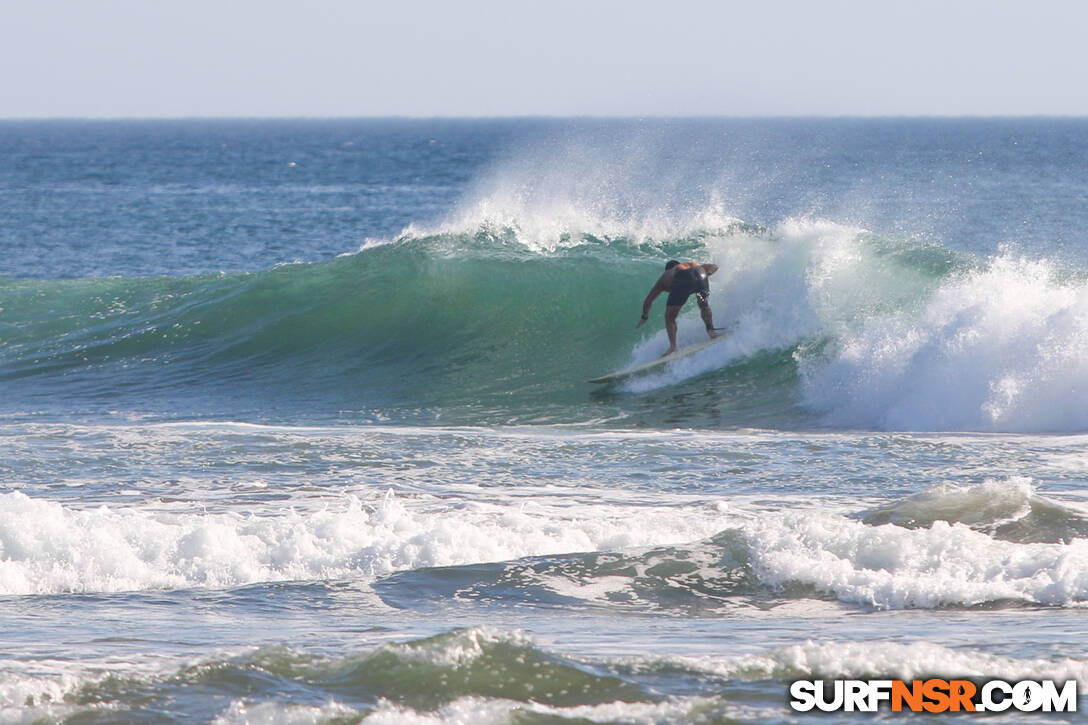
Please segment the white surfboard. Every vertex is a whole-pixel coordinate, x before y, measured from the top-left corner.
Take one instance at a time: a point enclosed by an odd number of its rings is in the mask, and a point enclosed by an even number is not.
[[[659,358],[588,380],[587,382],[597,384],[618,382],[633,376],[663,369],[670,363],[676,360],[688,357],[710,346],[727,339],[729,335],[719,335],[719,337],[682,348],[666,357]]]

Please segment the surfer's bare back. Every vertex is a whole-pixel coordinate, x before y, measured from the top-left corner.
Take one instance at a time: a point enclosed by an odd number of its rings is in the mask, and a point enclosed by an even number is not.
[[[684,263],[671,259],[665,266],[665,271],[658,279],[643,302],[642,316],[636,328],[646,323],[653,302],[657,296],[668,290],[665,313],[665,324],[670,346],[662,357],[668,356],[677,350],[677,329],[676,318],[690,295],[694,293],[709,337],[713,339],[718,336],[713,324],[712,313],[707,300],[709,293],[709,284],[708,277],[718,270],[718,265],[688,262]]]

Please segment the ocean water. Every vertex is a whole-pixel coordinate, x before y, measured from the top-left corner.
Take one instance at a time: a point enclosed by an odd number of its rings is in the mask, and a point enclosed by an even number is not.
[[[36,121],[0,123],[0,722],[429,723],[739,723],[801,721],[786,705],[792,679],[957,677],[1088,680],[1088,121],[1075,119],[689,120]],[[659,355],[666,345],[659,299],[646,326],[636,331],[642,299],[670,257],[715,262],[710,306],[730,339],[659,372],[607,388],[584,380]],[[692,304],[680,316],[681,345],[705,338]],[[1006,714],[996,722],[1053,721],[1059,716]]]

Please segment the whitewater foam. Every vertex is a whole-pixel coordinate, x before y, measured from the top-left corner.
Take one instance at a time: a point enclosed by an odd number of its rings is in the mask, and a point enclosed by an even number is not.
[[[430,510],[411,509],[390,494],[366,507],[356,496],[347,495],[339,507],[301,513],[290,510],[285,515],[186,514],[106,507],[82,511],[16,492],[0,495],[0,582],[3,594],[38,594],[64,592],[110,592],[179,587],[228,587],[268,581],[370,578],[408,569],[508,560],[529,556],[687,542],[708,536],[717,529],[713,510],[632,512],[622,507],[600,507],[566,512],[526,511],[519,505],[441,505]]]
[[[677,666],[690,671],[731,679],[754,680],[779,679],[892,677],[907,680],[929,676],[996,678],[1009,680],[1032,679],[1077,680],[1082,688],[1088,685],[1088,661],[1072,658],[1044,659],[1040,658],[1018,659],[974,649],[956,649],[935,643],[922,641],[905,643],[872,641],[871,642],[811,641],[805,643],[772,648],[758,653],[729,657],[707,656],[694,657],[682,656],[625,658],[621,661],[636,671],[663,666]]]
[[[1081,280],[1064,278],[1046,261],[1029,260],[1007,252],[982,269],[949,278],[916,312],[906,310],[873,318],[855,330],[842,332],[829,361],[815,356],[802,360],[806,402],[823,413],[830,424],[902,430],[962,430],[1036,432],[1080,432],[1088,429],[1088,284]]]
[[[936,521],[925,529],[908,529],[890,524],[874,526],[846,518],[812,512],[765,516],[744,529],[755,573],[762,583],[777,587],[800,582],[844,601],[884,609],[975,605],[992,602],[1010,601],[1051,605],[1072,605],[1088,599],[1088,539],[1075,539],[1067,544],[1023,544],[997,540],[965,525]]]
[[[0,660],[0,723],[31,723],[61,721],[83,709],[76,701],[80,692],[88,688],[100,687],[103,683],[125,679],[151,680],[173,674],[182,663],[175,657],[140,656],[121,658],[115,657],[91,660],[80,660],[44,658],[30,661],[15,659]],[[102,703],[91,705],[92,710],[111,710],[110,706]]]
[[[564,597],[611,606],[657,607],[658,588],[676,592],[675,607],[749,596],[753,585],[810,597],[795,586],[844,602],[885,609],[973,605],[1006,601],[1072,607],[1088,600],[1088,527],[1081,513],[1035,494],[1029,480],[1011,479],[962,488],[944,486],[855,514],[795,506],[780,512],[760,501],[747,508],[740,499],[703,506],[682,497],[670,507],[644,507],[627,503],[573,506],[541,504],[461,502],[387,496],[366,502],[352,494],[301,510],[209,513],[110,506],[79,509],[13,492],[0,496],[0,582],[3,594],[38,594],[236,586],[262,582],[302,580],[371,580],[402,571],[584,553],[624,552],[620,569],[607,558],[504,565],[504,575]],[[479,571],[479,586],[486,588],[492,575]]]
[[[432,712],[423,712],[389,703],[385,703],[365,718],[364,722],[373,725],[457,725],[463,723],[473,723],[503,725],[521,720],[527,716],[536,716],[557,721],[616,723],[696,723],[705,721],[702,711],[716,702],[709,698],[683,698],[657,703],[631,703],[623,702],[565,707],[548,706],[540,703],[465,697],[456,700]]]
[[[213,725],[314,725],[331,722],[355,722],[364,716],[359,711],[333,700],[321,706],[294,705],[276,702],[251,702],[244,700],[233,700],[225,711],[221,713],[212,721]]]
[[[689,185],[690,169],[680,170],[673,159],[662,159],[659,142],[629,129],[620,138],[583,129],[583,133],[539,143],[493,165],[468,191],[460,205],[443,222],[432,226],[410,225],[401,236],[486,235],[514,240],[535,253],[547,253],[588,243],[623,240],[630,252],[645,246],[652,254],[663,248],[701,248],[701,237],[724,234],[740,222],[730,210],[736,204],[718,185],[696,191]]]

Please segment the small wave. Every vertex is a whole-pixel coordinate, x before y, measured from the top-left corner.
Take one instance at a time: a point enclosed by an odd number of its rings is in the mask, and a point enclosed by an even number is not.
[[[1025,477],[1016,477],[1006,480],[990,480],[968,487],[943,484],[904,499],[870,509],[861,514],[861,520],[872,525],[891,523],[910,528],[928,528],[938,521],[962,523],[1000,539],[1022,543],[1040,542],[1053,543],[1068,543],[1074,539],[1088,537],[1088,518],[1082,513],[1035,494],[1032,481]]]
[[[395,713],[425,717],[442,709],[460,710],[470,703],[472,712],[492,710],[507,714],[512,706],[548,708],[560,711],[629,705],[653,706],[665,699],[634,681],[610,673],[608,667],[543,650],[522,635],[474,627],[407,642],[387,644],[356,654],[327,660],[277,645],[230,657],[215,657],[171,671],[163,670],[153,674],[129,673],[85,681],[65,696],[76,708],[123,710],[138,706],[142,711],[169,710],[173,702],[199,703],[204,712],[189,715],[213,716],[217,698],[197,695],[208,693],[233,695],[236,699],[217,715],[220,722],[252,721],[245,716],[251,708],[257,713],[304,722],[331,715],[376,715],[380,723]]]
[[[363,656],[312,668],[310,676],[331,691],[349,693],[369,690],[379,692],[381,697],[409,705],[417,709],[431,709],[465,696],[480,696],[525,702],[530,700],[553,706],[656,700],[643,689],[590,664],[544,652],[523,637],[479,628],[474,628],[415,642],[384,646]]]
[[[482,601],[501,606],[530,604],[552,606],[600,607],[641,611],[664,611],[696,615],[705,611],[746,605],[751,599],[772,598],[779,593],[761,585],[751,571],[748,553],[736,531],[728,531],[706,540],[681,546],[657,547],[648,550],[592,552],[538,557],[445,569],[421,569],[394,574],[375,583],[374,590],[385,601],[396,606],[417,607],[426,599],[441,604],[454,600]]]
[[[572,519],[568,513],[528,512],[506,506],[480,506],[469,509],[408,506],[392,496],[366,505],[350,495],[341,508],[280,515],[186,514],[107,508],[79,510],[13,493],[0,496],[0,578],[8,595],[240,586],[262,582],[366,580],[387,604],[417,608],[429,600],[480,599],[503,605],[590,606],[641,611],[697,612],[783,599],[824,599],[882,609],[922,608],[1014,604],[1077,606],[1088,600],[1088,539],[1080,538],[1085,518],[1026,491],[1022,481],[959,491],[938,490],[863,512],[858,518],[816,511],[759,512],[730,517],[711,507],[675,511],[602,506]],[[963,514],[990,496],[989,508],[976,515]]]
[[[106,712],[115,717],[138,711],[144,716],[183,710],[190,716],[220,723],[265,722],[311,723],[340,718],[370,722],[651,722],[760,721],[784,715],[783,683],[791,680],[833,678],[913,679],[931,676],[987,678],[1077,680],[1083,688],[1088,681],[1088,662],[1073,658],[1019,659],[968,648],[953,648],[932,642],[814,641],[746,653],[708,656],[654,655],[583,658],[546,648],[521,633],[474,627],[391,644],[337,657],[323,657],[277,645],[183,664],[125,669],[105,676],[84,665],[67,664],[55,673],[22,673],[19,691],[40,693],[25,700],[4,702],[3,713],[13,718],[85,716]]]
[[[982,484],[966,491],[939,489],[863,512],[857,518],[815,511],[765,512],[722,522],[727,529],[701,542],[649,549],[546,556],[443,570],[414,570],[397,574],[374,584],[379,597],[396,606],[419,606],[421,600],[465,599],[549,606],[582,606],[691,614],[793,599],[825,599],[880,609],[1029,605],[1078,606],[1088,600],[1088,539],[1078,538],[1085,519],[1030,492],[1030,485],[1016,481]],[[411,602],[402,601],[403,592],[410,592]],[[955,522],[956,517],[967,518],[970,524]]]

